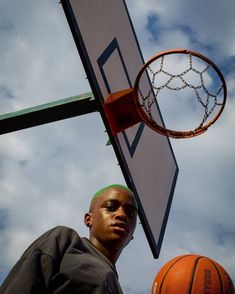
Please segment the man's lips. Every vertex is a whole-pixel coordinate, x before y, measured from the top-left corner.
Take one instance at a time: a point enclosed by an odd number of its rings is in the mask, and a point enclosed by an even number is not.
[[[120,229],[119,230],[128,232],[128,227],[125,223],[117,222],[118,223],[114,223],[110,226]]]

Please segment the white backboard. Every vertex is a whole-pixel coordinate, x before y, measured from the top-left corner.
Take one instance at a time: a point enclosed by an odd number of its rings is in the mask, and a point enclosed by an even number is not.
[[[134,126],[112,138],[102,106],[103,102],[110,93],[132,87],[143,62],[142,54],[124,0],[62,0],[62,4],[76,44],[94,95],[100,106],[100,112],[109,135],[118,160],[127,184],[134,192],[139,205],[139,216],[154,257],[158,258],[161,246],[167,222],[178,173],[178,167],[169,139],[154,132],[142,123]],[[156,105],[157,114],[161,121],[161,116]],[[147,78],[145,86],[150,87]]]

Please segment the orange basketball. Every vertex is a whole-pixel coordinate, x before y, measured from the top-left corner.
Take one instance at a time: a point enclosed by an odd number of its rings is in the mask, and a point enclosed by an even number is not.
[[[234,288],[233,283],[231,279],[228,274],[222,266],[213,260],[207,257],[193,254],[189,254],[187,255],[183,255],[176,257],[168,262],[164,265],[156,276],[152,288],[152,294],[234,294]]]

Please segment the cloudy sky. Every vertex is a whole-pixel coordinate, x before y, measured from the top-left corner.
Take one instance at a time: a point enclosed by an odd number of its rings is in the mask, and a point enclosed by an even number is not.
[[[224,73],[228,88],[228,100],[224,111],[219,121],[202,136],[186,140],[171,140],[179,168],[179,175],[159,260],[154,261],[140,223],[137,227],[134,240],[124,252],[117,265],[121,283],[125,293],[149,293],[155,274],[166,261],[180,254],[193,253],[206,255],[216,260],[224,266],[235,282],[235,200],[234,196],[235,152],[234,146],[235,112],[235,21],[234,16],[235,4],[233,0],[220,1],[186,0],[128,0],[127,4],[143,54],[146,59],[157,51],[176,47],[196,50],[212,58]],[[108,138],[99,114],[95,113],[0,136],[0,282],[4,279],[11,268],[29,244],[46,230],[56,225],[63,224],[74,228],[82,235],[87,235],[87,230],[83,224],[83,217],[91,195],[98,189],[110,183],[125,183],[112,148],[105,146]],[[73,96],[91,91],[82,66],[61,6],[58,1],[34,0],[0,0],[0,115],[51,101]]]

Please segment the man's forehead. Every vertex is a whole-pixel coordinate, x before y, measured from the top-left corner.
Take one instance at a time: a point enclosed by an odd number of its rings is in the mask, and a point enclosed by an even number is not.
[[[91,205],[98,201],[99,203],[104,202],[110,200],[117,200],[121,201],[121,200],[134,205],[137,209],[137,204],[132,191],[128,188],[126,186],[120,185],[110,185],[98,191],[93,197],[91,203]]]
[[[122,202],[129,203],[135,205],[135,200],[132,192],[131,194],[129,191],[116,189],[114,188],[110,188],[112,189],[108,190],[102,194],[100,198],[101,202],[112,201],[118,202]]]

